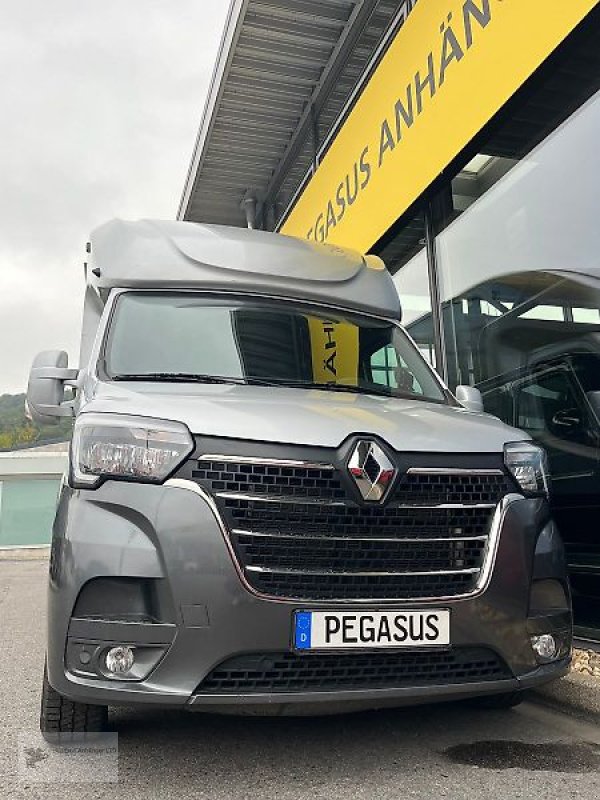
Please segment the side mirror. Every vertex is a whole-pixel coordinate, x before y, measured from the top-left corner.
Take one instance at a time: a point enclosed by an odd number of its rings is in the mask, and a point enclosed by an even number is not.
[[[33,421],[42,424],[58,424],[58,417],[73,416],[73,403],[64,399],[65,385],[76,386],[78,370],[68,369],[68,356],[66,351],[42,351],[35,358],[32,365],[29,378],[26,401],[26,412]]]
[[[577,430],[583,428],[583,421],[578,409],[576,408],[558,410],[552,417],[552,424],[556,427],[566,430]]]
[[[479,412],[483,412],[484,410],[483,399],[481,393],[477,388],[465,385],[459,385],[456,389],[455,394],[456,398],[463,406],[472,411]]]

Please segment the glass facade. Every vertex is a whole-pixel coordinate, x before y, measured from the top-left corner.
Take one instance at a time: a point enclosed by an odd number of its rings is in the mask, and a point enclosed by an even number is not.
[[[418,209],[401,229],[392,236],[389,241],[379,252],[389,270],[394,274],[394,281],[401,299],[403,321],[421,352],[432,366],[437,367],[435,339],[432,311],[431,289],[428,279],[428,262],[426,244],[426,226],[424,209]]]
[[[565,538],[571,567],[577,619],[581,627],[600,624],[600,537],[596,531],[600,500],[600,229],[596,220],[600,202],[600,153],[597,143],[600,126],[600,94],[596,96],[459,215],[436,238],[436,258],[440,284],[445,340],[447,377],[451,389],[460,384],[476,385],[482,392],[485,410],[530,434],[547,449],[551,474],[554,515]]]
[[[597,297],[600,289],[600,228],[597,224],[597,210],[600,206],[600,152],[596,144],[600,125],[600,94],[596,95],[579,111],[456,218],[436,237],[436,252],[444,319],[448,380],[452,388],[461,383],[477,384],[494,376],[529,364],[540,348],[548,348],[565,339],[589,339],[600,322]]]
[[[567,547],[579,633],[600,632],[600,535],[596,530],[600,505],[600,227],[597,220],[600,207],[600,60],[597,47],[598,17],[584,30],[579,30],[545,72],[483,134],[453,173],[439,182],[423,201],[421,249],[406,249],[406,229],[414,230],[414,219],[401,220],[375,250],[388,262],[403,305],[403,322],[425,355],[436,365],[453,391],[460,384],[475,386],[482,392],[485,410],[528,433],[547,449],[551,474],[553,511]],[[435,364],[436,333],[441,360]],[[405,258],[396,258],[404,247]]]

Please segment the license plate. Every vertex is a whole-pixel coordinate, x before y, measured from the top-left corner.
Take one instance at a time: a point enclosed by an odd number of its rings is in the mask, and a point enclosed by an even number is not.
[[[295,650],[307,650],[365,648],[392,648],[450,645],[450,611],[446,610],[396,610],[365,612],[345,611],[299,611],[294,613],[293,634]]]

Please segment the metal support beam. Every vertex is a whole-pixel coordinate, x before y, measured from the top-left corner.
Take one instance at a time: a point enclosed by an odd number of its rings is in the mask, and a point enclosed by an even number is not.
[[[311,108],[312,138],[313,140],[313,171],[317,170],[319,163],[319,117],[318,112],[314,105]]]
[[[286,175],[296,158],[304,143],[309,132],[314,131],[312,118],[315,111],[318,113],[323,100],[328,94],[338,77],[340,72],[377,5],[378,0],[357,0],[356,4],[326,66],[325,66],[300,119],[265,193],[266,202],[273,201]]]
[[[434,340],[434,349],[436,360],[436,368],[443,380],[447,383],[448,377],[443,320],[439,284],[435,237],[435,232],[430,204],[427,202],[424,213],[425,235],[428,273]]]
[[[317,160],[322,158],[328,147],[337,134],[347,115],[369,79],[379,60],[416,4],[418,0],[403,0],[391,23],[371,56],[364,70],[360,79],[352,90],[338,116],[319,148]],[[286,176],[291,160],[288,163],[288,152],[297,137],[303,133],[300,127],[301,120],[289,145],[266,191],[266,197],[275,197],[278,189]],[[282,215],[277,219],[275,230],[279,230],[312,174],[312,169],[307,172],[291,198],[290,198]],[[294,158],[304,141],[305,133],[293,154]],[[362,27],[356,34],[357,38],[360,34]],[[355,38],[353,44],[357,43]]]

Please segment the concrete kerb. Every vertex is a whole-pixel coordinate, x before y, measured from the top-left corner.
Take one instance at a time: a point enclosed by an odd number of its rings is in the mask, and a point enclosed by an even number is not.
[[[556,681],[531,691],[529,699],[534,702],[547,706],[556,710],[600,725],[600,679],[592,676],[573,671],[566,676]]]
[[[32,545],[30,546],[16,546],[0,547],[0,561],[20,561],[43,560],[47,560],[50,553],[50,545]]]

